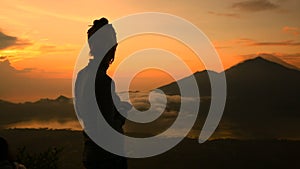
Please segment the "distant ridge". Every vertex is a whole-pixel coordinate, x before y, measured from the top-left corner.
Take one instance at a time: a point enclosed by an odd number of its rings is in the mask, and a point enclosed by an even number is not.
[[[267,92],[268,94],[275,93],[288,90],[286,93],[293,95],[300,94],[298,88],[300,85],[300,71],[296,69],[284,66],[290,64],[279,64],[266,59],[262,57],[258,56],[258,57],[244,61],[226,70],[225,73],[227,81],[228,94],[229,96],[246,94],[253,95],[261,94]],[[192,82],[190,80],[193,75],[196,80],[200,91],[201,96],[210,96],[210,83],[208,75],[208,72],[218,75],[219,73],[212,71],[206,71],[197,72],[192,75],[187,77],[180,80],[179,81],[187,84]],[[163,90],[166,94],[173,95],[179,95],[180,93],[178,86],[176,82],[171,83],[157,88]],[[190,96],[195,94],[191,91]]]
[[[258,56],[256,57],[260,57],[266,60],[276,63],[288,68],[298,70],[300,71],[300,68],[290,64],[286,62],[281,59],[270,54],[261,54]]]
[[[54,99],[44,98],[34,102],[13,103],[6,101],[0,100],[0,129],[4,128],[7,126],[22,122],[28,122],[37,121],[46,122],[50,122],[54,120],[60,123],[77,121],[76,115],[74,111],[74,108],[72,103],[72,99],[64,96],[60,96]]]
[[[55,99],[43,98],[35,102],[32,103],[43,103],[47,102],[45,103],[50,102],[65,103],[72,103],[72,99],[62,95],[61,95],[56,98]]]
[[[284,66],[286,64],[279,64],[266,59],[262,57],[257,57],[240,63],[226,70],[225,72],[227,84],[227,97],[222,119],[215,133],[216,136],[221,135],[228,137],[232,136],[244,138],[300,138],[300,132],[299,134],[300,108],[299,104],[300,98],[300,72],[299,70]],[[207,71],[195,72],[192,76],[181,79],[181,83],[191,83],[190,79],[193,75],[197,82],[200,92],[200,96],[202,97],[196,126],[201,129],[210,107],[210,83]],[[159,88],[167,94],[174,95],[180,95],[180,91],[176,82],[174,82]],[[196,94],[191,91],[188,96],[193,96]],[[212,72],[217,75],[220,73]]]
[[[257,56],[257,57],[250,59],[244,61],[233,66],[225,71],[225,72],[229,71],[234,68],[237,67],[242,66],[240,65],[244,66],[246,65],[253,68],[260,66],[268,66],[272,65],[277,67],[277,68],[281,67],[285,69],[290,69],[298,71],[300,71],[299,68],[296,67],[290,64],[289,64],[278,58],[274,59],[275,58],[265,58],[265,56]],[[270,67],[265,67],[268,68]]]
[[[73,99],[65,96],[63,95],[62,95],[58,96],[58,97],[54,99],[46,98],[42,98],[36,101],[29,101],[18,103],[14,103],[6,100],[0,99],[0,104],[4,104],[2,103],[9,104],[18,104],[33,103],[40,103],[57,102],[57,103],[59,102],[63,103],[61,102],[68,103],[72,103]]]
[[[62,95],[61,95],[55,99],[55,101],[60,102],[68,102],[72,101],[72,99]]]

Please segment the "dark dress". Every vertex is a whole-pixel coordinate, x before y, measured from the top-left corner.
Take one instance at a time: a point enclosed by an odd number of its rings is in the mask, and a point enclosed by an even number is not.
[[[125,119],[117,110],[113,102],[113,98],[120,102],[119,97],[115,94],[114,84],[113,80],[106,74],[106,71],[104,71],[99,68],[97,72],[95,83],[95,91],[97,103],[100,110],[104,118],[108,123],[113,128],[122,134],[123,132],[122,126],[125,124]],[[83,162],[86,169],[127,169],[127,159],[111,153],[103,149],[91,140],[85,132],[83,132],[84,138],[84,143]]]

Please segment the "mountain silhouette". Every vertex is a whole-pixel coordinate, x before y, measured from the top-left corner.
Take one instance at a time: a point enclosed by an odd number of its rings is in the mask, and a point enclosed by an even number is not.
[[[65,96],[61,95],[55,99],[56,101],[61,102],[68,102],[72,100],[72,99],[69,98]]]
[[[298,97],[300,93],[298,89],[300,82],[300,71],[286,67],[284,65],[276,63],[261,57],[256,57],[256,58],[245,61],[234,66],[230,68],[225,71],[227,86],[228,97],[235,97],[239,96],[244,97],[269,96],[279,96]],[[218,75],[219,73],[207,70],[203,71],[197,72],[190,76],[179,80],[180,83],[191,83],[191,77],[194,76],[198,85],[200,92],[200,96],[210,96],[210,83],[209,79],[208,72]],[[169,84],[158,88],[162,90],[169,95],[181,95],[176,81]],[[194,93],[192,92],[189,94],[194,95]]]
[[[45,98],[42,98],[35,102],[32,103],[72,103],[73,99],[71,98],[66,97],[66,96],[61,95],[56,98],[54,99]]]
[[[260,57],[269,61],[279,64],[283,66],[291,69],[300,70],[300,68],[290,64],[275,56],[271,54],[261,53],[263,54],[261,54],[257,57]]]
[[[260,57],[257,57],[238,64],[226,70],[225,72],[227,84],[227,98],[225,108],[221,122],[215,134],[224,137],[236,136],[242,138],[300,138],[300,126],[298,125],[300,118],[300,108],[299,104],[300,96],[300,71],[285,66]],[[199,117],[193,129],[201,129],[210,106],[210,92],[210,83],[207,71],[195,72],[192,76],[181,79],[181,83],[191,83],[190,79],[193,75],[197,82],[202,99],[203,98],[200,106]],[[159,88],[169,95],[181,95],[176,81]],[[194,92],[190,92],[188,96],[193,96]],[[210,72],[218,75],[220,73]]]
[[[55,120],[61,123],[72,121],[77,121],[72,102],[72,99],[64,96],[60,96],[55,99],[44,98],[34,102],[13,103],[6,101],[0,100],[0,129],[12,124],[23,122],[28,122],[43,121],[41,122],[51,121]]]
[[[288,68],[282,65],[265,59],[261,57],[258,57],[254,59],[248,60],[233,67],[225,71],[226,77],[227,78],[228,94],[229,97],[235,96],[252,97],[262,96],[269,97],[299,97],[300,91],[297,89],[300,85],[300,71],[293,69]]]

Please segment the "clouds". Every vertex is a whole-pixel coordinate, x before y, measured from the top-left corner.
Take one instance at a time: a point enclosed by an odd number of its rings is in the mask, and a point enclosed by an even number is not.
[[[31,45],[31,44],[28,40],[24,40],[18,39],[19,38],[12,36],[4,34],[6,33],[0,32],[0,50],[5,49],[11,47],[23,48],[25,46]]]
[[[81,131],[82,129],[81,125],[80,124],[77,120],[72,120],[64,122],[60,122],[55,120],[43,121],[35,120],[37,121],[33,120],[31,121],[19,122],[6,125],[4,128],[30,128],[39,129],[43,128],[60,129],[66,129],[77,130]]]
[[[249,13],[265,11],[270,11],[275,10],[280,13],[285,13],[288,11],[283,9],[282,8],[283,3],[282,5],[283,0],[277,0],[276,3],[274,1],[268,0],[243,0],[245,1],[236,2],[232,4],[229,6],[230,12],[224,12],[208,11],[209,14],[217,16],[233,18],[245,18],[245,16],[241,13]],[[232,13],[232,9],[236,11],[234,11]]]
[[[245,46],[286,46],[295,47],[300,46],[300,42],[292,40],[276,41],[259,41],[252,39],[245,38],[241,38],[239,39],[234,40],[231,42]]]
[[[279,5],[272,2],[268,0],[246,0],[248,1],[243,1],[234,3],[232,6],[232,8],[237,9],[241,11],[250,12],[256,12],[260,11],[271,10],[279,8]]]
[[[8,60],[0,62],[0,77],[1,81],[0,90],[0,99],[8,100],[17,102],[27,100],[36,100],[43,97],[50,97],[52,98],[62,94],[66,95],[71,96],[71,79],[47,78],[42,77],[46,75],[51,73],[47,72],[43,72],[43,70],[39,70],[32,68],[17,69],[12,66]],[[32,77],[32,74],[36,74],[40,76],[37,77]]]
[[[150,96],[148,92],[138,92],[130,93],[131,97],[130,101],[134,106],[142,111],[136,112],[132,110],[128,112],[129,120],[133,116],[138,117],[141,113],[148,119],[154,119],[147,123],[142,124],[140,123],[136,123],[132,121],[127,121],[126,123],[125,130],[129,133],[134,133],[150,135],[155,135],[162,132],[170,127],[176,119],[180,113],[181,122],[177,122],[177,125],[174,127],[177,132],[176,136],[184,134],[180,131],[185,131],[190,127],[188,122],[192,119],[196,119],[198,112],[193,109],[194,105],[200,104],[199,98],[193,97],[181,97],[178,95],[165,95],[162,93],[154,91]],[[167,135],[163,135],[166,137],[171,137],[175,136],[172,132]],[[124,99],[124,93],[120,93],[119,95],[123,101]],[[163,102],[165,96],[167,100],[167,103]],[[151,103],[151,109],[145,109],[145,107],[149,108]],[[204,116],[202,115],[199,117],[203,118]],[[152,118],[155,116],[157,118]]]
[[[287,48],[285,47],[296,49],[300,46],[300,41],[291,40],[273,41],[261,41],[253,39],[247,38],[236,38],[238,39],[233,39],[225,41],[215,41],[213,42],[216,48],[233,48],[250,47],[254,47],[251,49],[256,49],[255,47],[259,48],[260,51],[262,49],[258,47],[278,47]]]
[[[0,56],[0,61],[5,60],[9,57],[6,56]]]
[[[289,40],[285,41],[269,41],[261,42],[253,41],[248,44],[250,46],[300,46],[300,42],[297,42],[293,40]]]
[[[240,18],[240,15],[235,13],[227,13],[219,12],[209,11],[208,13],[212,15],[219,16],[229,17],[234,18]]]
[[[222,50],[221,52],[225,53],[229,56],[242,61],[243,60],[255,57],[262,54],[271,54],[291,64],[295,67],[300,67],[300,59],[299,55],[300,51],[299,49],[300,43],[299,38],[292,36],[287,35],[288,40],[283,38],[279,39],[271,37],[269,39],[265,38],[259,38],[255,39],[254,37],[248,38],[235,38],[227,40],[221,41],[214,41],[213,43],[218,50]],[[282,37],[286,37],[281,30],[282,29],[277,29],[279,35],[280,33]],[[238,51],[234,53],[232,52],[228,52],[233,49]],[[264,36],[264,34],[261,35]]]
[[[0,49],[4,49],[11,46],[15,45],[17,41],[17,38],[12,36],[7,35],[2,32],[0,32]]]
[[[292,27],[286,26],[282,28],[282,30],[284,33],[291,34],[295,36],[299,36],[300,34],[300,28],[298,27]]]
[[[61,43],[59,44],[51,42],[44,38],[42,39],[35,39],[25,34],[26,38],[25,37],[24,39],[22,35],[14,36],[5,34],[7,33],[1,32],[1,28],[0,31],[0,61],[6,60],[7,59],[11,61],[11,62],[15,62],[25,60],[29,58],[38,58],[36,57],[43,58],[52,59],[53,57],[70,55],[72,53],[74,54],[72,55],[77,55],[77,53],[75,54],[74,53],[78,51],[79,51],[79,45],[77,44],[65,43]],[[37,67],[40,67],[39,63]],[[72,60],[70,59],[70,61],[74,61]]]
[[[270,58],[271,57],[276,59],[280,59],[292,65],[286,66],[295,69],[299,69],[300,61],[300,53],[298,49],[299,49],[300,43],[299,41],[290,40],[278,41],[260,41],[252,39],[244,38],[240,38],[242,39],[236,39],[228,42],[224,42],[231,46],[240,47],[245,47],[257,49],[259,50],[251,50],[254,52],[250,54],[244,54],[240,55],[243,59],[247,59],[252,58],[258,56],[258,55],[263,56]],[[273,62],[274,60],[275,59],[271,59]],[[290,50],[285,50],[288,48]],[[280,63],[276,61],[274,61],[277,63]]]
[[[52,44],[40,44],[39,48],[37,49],[42,53],[48,54],[51,53],[60,53],[65,52],[63,53],[70,52],[78,50],[76,45],[72,45],[68,44],[60,45],[60,46]]]
[[[17,76],[21,75],[23,73],[29,72],[34,69],[32,68],[27,68],[20,70],[18,70],[11,66],[10,62],[8,61],[10,60],[5,60],[1,62],[0,63],[0,77],[4,78],[8,78],[13,74],[15,74]],[[5,56],[0,57],[4,59],[8,58]]]

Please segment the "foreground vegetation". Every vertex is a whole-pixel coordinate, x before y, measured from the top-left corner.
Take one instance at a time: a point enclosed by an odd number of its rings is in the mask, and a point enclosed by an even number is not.
[[[129,159],[129,169],[140,169],[138,168],[149,169],[156,168],[181,169],[185,168],[190,169],[197,169],[201,168],[210,169],[223,169],[228,168],[258,169],[294,168],[300,168],[299,157],[300,145],[300,141],[284,140],[273,139],[267,140],[247,140],[221,139],[208,141],[203,144],[198,144],[197,140],[189,139],[185,139],[173,149],[163,154],[154,157],[142,159]],[[80,131],[58,130],[53,130],[16,129],[12,130],[1,130],[0,135],[6,138],[17,153],[20,161],[27,165],[28,169],[35,169],[35,167],[41,169],[70,169],[83,169],[81,153],[82,155],[83,145],[82,134]]]

